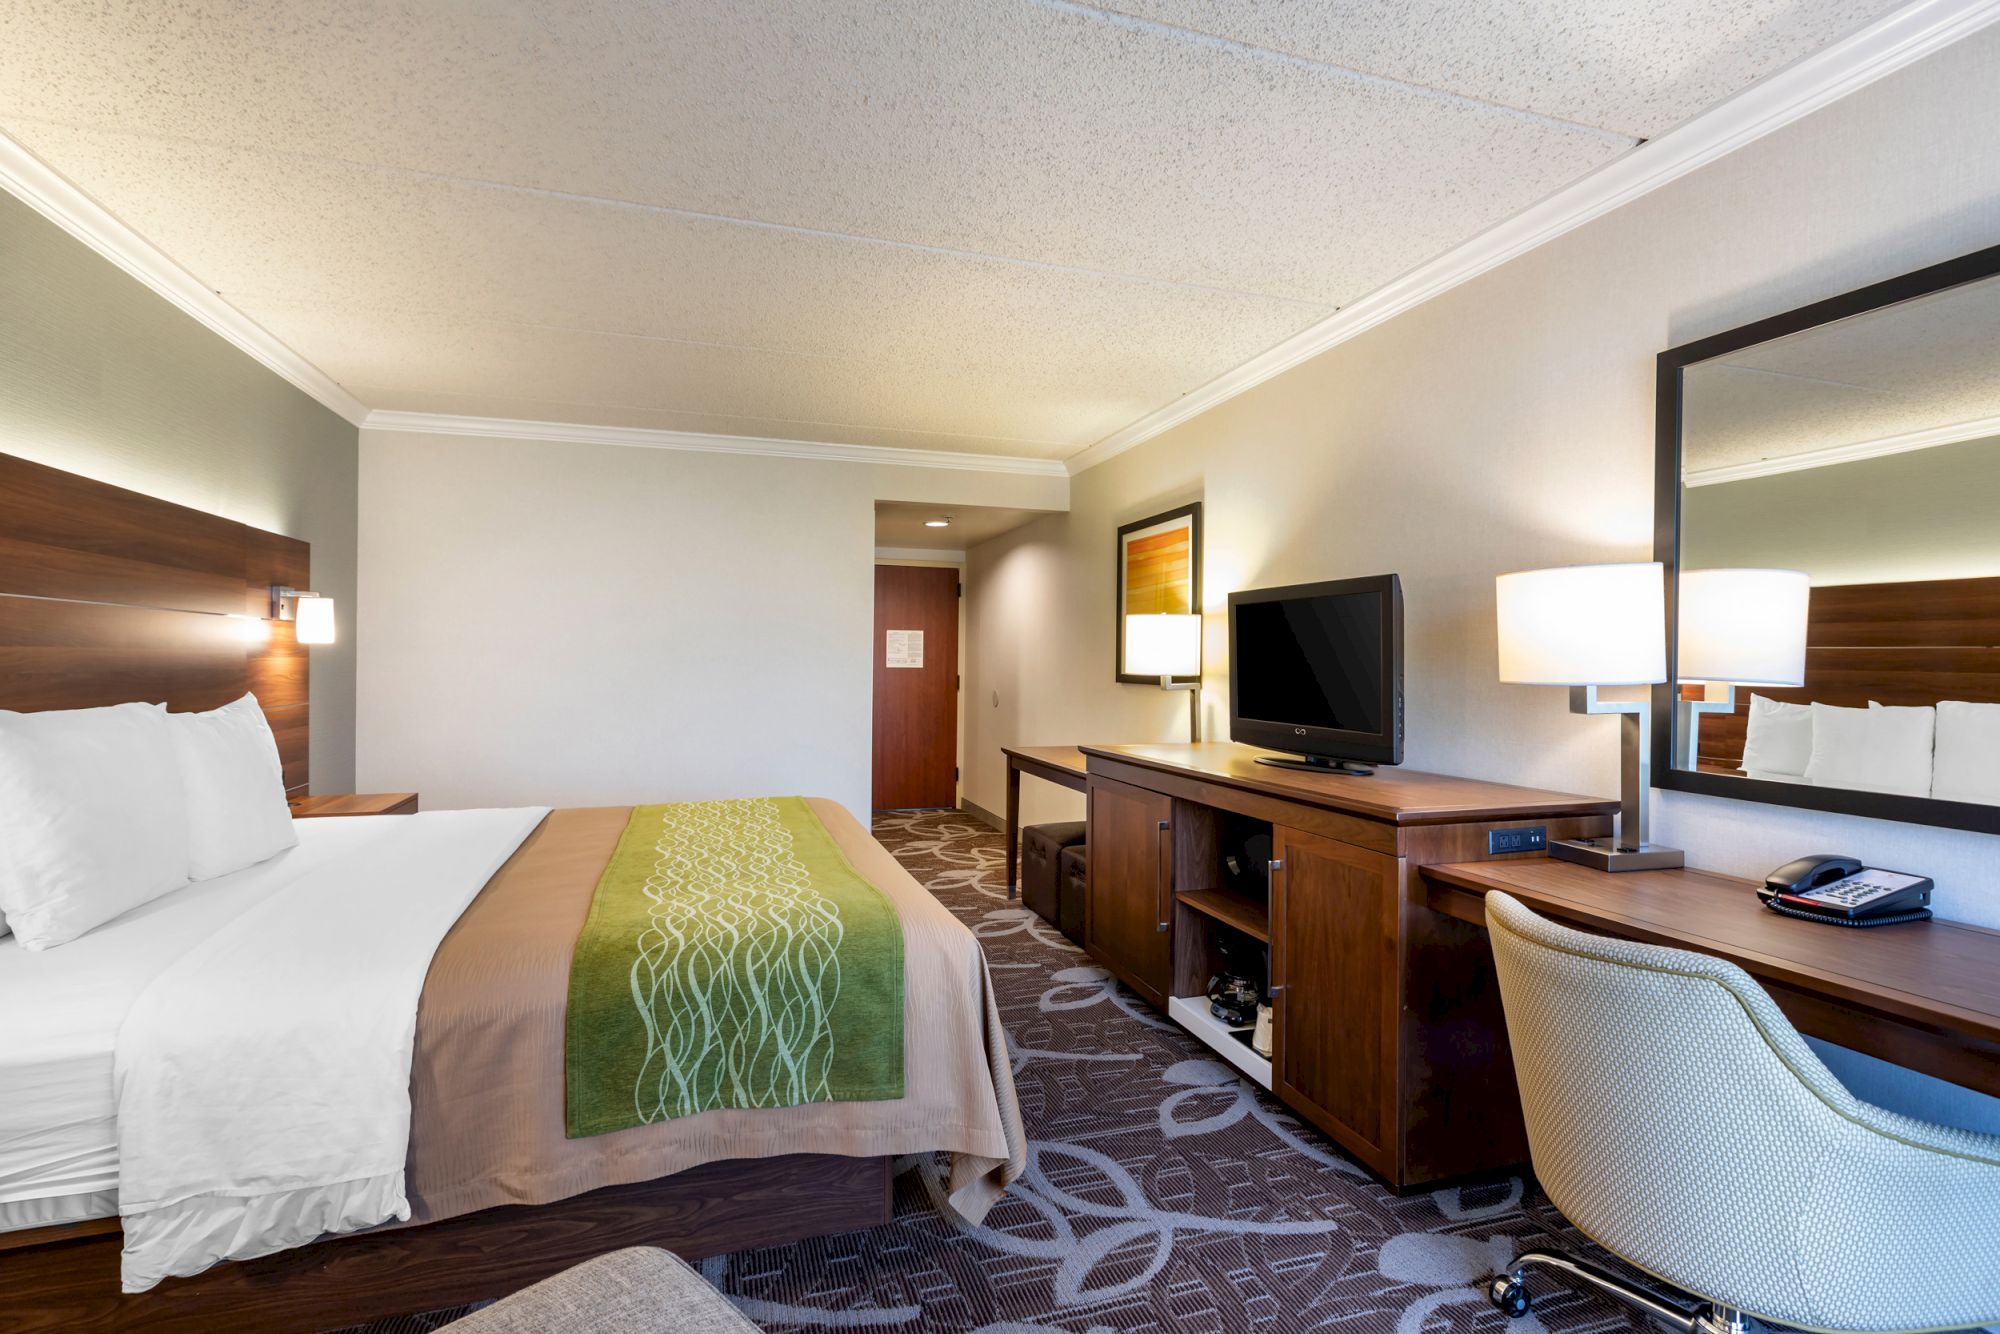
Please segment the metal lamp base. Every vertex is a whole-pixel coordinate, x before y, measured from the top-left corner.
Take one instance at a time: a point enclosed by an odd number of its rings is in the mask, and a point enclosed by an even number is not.
[[[1619,848],[1614,838],[1591,839],[1553,840],[1549,845],[1548,855],[1553,859],[1581,864],[1603,872],[1621,872],[1679,868],[1685,865],[1683,850],[1645,843],[1635,849]]]

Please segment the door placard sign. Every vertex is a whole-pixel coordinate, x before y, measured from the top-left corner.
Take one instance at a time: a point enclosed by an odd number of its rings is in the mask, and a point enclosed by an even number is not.
[[[887,630],[886,635],[885,668],[922,668],[924,664],[924,632],[920,630]]]

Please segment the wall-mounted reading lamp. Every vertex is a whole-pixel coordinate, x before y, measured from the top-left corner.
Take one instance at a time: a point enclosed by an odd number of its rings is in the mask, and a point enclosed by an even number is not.
[[[296,642],[306,645],[329,644],[336,642],[335,601],[311,591],[274,584],[271,588],[271,619],[294,622]]]
[[[1199,677],[1202,667],[1201,641],[1202,617],[1196,614],[1129,614],[1125,620],[1125,672],[1131,675],[1159,676],[1161,689],[1190,691],[1190,742],[1200,742],[1200,680],[1175,682],[1174,677]]]

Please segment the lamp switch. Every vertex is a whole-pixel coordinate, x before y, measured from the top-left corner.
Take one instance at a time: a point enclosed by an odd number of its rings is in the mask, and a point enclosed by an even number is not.
[[[1490,830],[1488,837],[1488,855],[1547,851],[1548,841],[1546,826],[1531,826],[1519,828]]]

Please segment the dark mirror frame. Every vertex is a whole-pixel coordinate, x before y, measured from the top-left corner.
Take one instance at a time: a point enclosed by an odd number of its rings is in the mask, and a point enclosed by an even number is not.
[[[1664,351],[1658,355],[1656,405],[1655,557],[1665,568],[1668,682],[1652,687],[1653,754],[1658,758],[1674,755],[1678,574],[1680,539],[1682,400],[1684,370],[1694,364],[1772,340],[1977,281],[2000,275],[2000,244]],[[1657,788],[1908,823],[2000,834],[2000,806],[1763,781],[1728,775],[1679,770],[1666,761],[1652,766],[1652,783]]]

